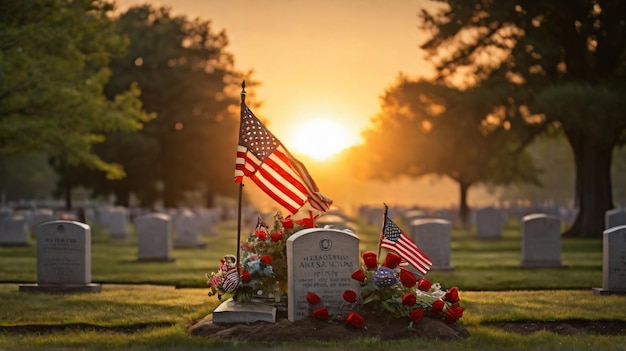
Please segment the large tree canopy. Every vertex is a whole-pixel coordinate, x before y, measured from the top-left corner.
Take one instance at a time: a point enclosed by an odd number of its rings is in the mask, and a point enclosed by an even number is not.
[[[69,164],[82,164],[103,171],[111,178],[121,178],[125,173],[120,165],[104,161],[92,151],[92,145],[103,140],[103,131],[137,131],[151,116],[143,112],[136,87],[130,86],[108,99],[103,95],[103,89],[110,76],[108,65],[111,57],[122,53],[127,42],[115,32],[113,23],[108,15],[112,8],[112,4],[99,0],[26,0],[21,1],[3,1],[0,6],[0,156],[20,154],[32,151],[42,151],[53,157],[59,157]]]
[[[499,123],[503,118],[513,121],[523,116],[509,116],[505,105],[498,94],[492,94],[492,87],[487,84],[464,91],[427,81],[412,81],[402,77],[397,85],[388,90],[382,98],[382,112],[372,120],[373,126],[364,132],[365,143],[357,149],[360,153],[356,158],[362,169],[357,173],[369,178],[388,180],[402,176],[417,177],[428,175],[446,176],[460,185],[460,217],[465,224],[469,213],[467,198],[470,187],[477,184],[506,184],[514,182],[524,182],[537,184],[536,170],[524,148],[530,137],[511,130],[510,124]],[[529,129],[527,134],[534,131]]]
[[[448,0],[438,13],[421,12],[422,27],[431,32],[431,38],[422,46],[436,65],[441,79],[455,83],[474,84],[489,76],[496,70],[503,72],[511,85],[528,92],[526,100],[519,104],[530,108],[538,117],[527,120],[532,123],[541,122],[562,127],[572,148],[576,165],[576,199],[580,209],[576,222],[567,234],[574,236],[599,237],[604,229],[604,213],[613,206],[611,193],[610,166],[612,149],[623,139],[626,126],[623,106],[617,113],[608,109],[606,103],[614,107],[626,93],[626,2],[619,0],[500,0],[496,1],[476,0]],[[592,101],[589,94],[596,90],[602,92],[600,100],[592,102],[593,107],[572,113],[572,106],[581,106],[581,101]]]
[[[113,76],[105,91],[111,96],[127,89],[136,81],[142,92],[141,99],[146,110],[156,114],[157,118],[149,122],[140,134],[111,136],[105,145],[98,149],[101,155],[121,163],[128,171],[128,176],[121,181],[100,183],[97,188],[101,192],[115,192],[120,204],[127,205],[130,193],[138,194],[143,206],[150,206],[159,196],[167,207],[180,206],[187,191],[203,192],[208,206],[216,194],[233,195],[237,192],[233,182],[234,154],[236,148],[238,124],[237,111],[241,82],[247,75],[235,70],[233,57],[227,50],[228,41],[225,32],[214,32],[210,21],[171,15],[169,7],[155,8],[145,5],[131,8],[116,20],[119,33],[130,39],[127,55],[111,62]]]

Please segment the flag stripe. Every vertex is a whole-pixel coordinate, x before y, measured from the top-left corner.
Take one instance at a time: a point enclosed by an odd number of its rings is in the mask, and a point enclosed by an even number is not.
[[[265,193],[292,213],[295,213],[308,201],[314,209],[325,213],[330,207],[332,200],[325,198],[320,192],[304,165],[294,158],[289,152],[262,124],[242,101],[241,108],[240,134],[235,163],[235,182],[242,183],[245,176],[250,177]]]

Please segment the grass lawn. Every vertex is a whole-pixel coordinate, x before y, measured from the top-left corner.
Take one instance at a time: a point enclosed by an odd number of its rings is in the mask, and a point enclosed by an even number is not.
[[[224,222],[217,229],[218,235],[202,238],[209,246],[199,249],[174,249],[174,263],[137,262],[136,238],[133,233],[124,243],[111,240],[101,228],[93,226],[92,261],[92,282],[103,283],[103,292],[93,294],[38,294],[18,292],[18,283],[32,283],[36,281],[36,248],[34,244],[29,247],[0,248],[0,290],[0,350],[61,349],[171,349],[340,350],[346,349],[377,350],[411,349],[500,350],[536,349],[551,350],[626,350],[626,335],[599,335],[588,333],[565,335],[542,331],[526,335],[507,332],[490,324],[494,322],[512,321],[609,320],[626,322],[626,296],[594,296],[590,289],[602,285],[602,243],[600,239],[562,239],[562,268],[542,269],[523,269],[519,267],[521,238],[518,225],[506,227],[501,240],[479,241],[471,231],[458,229],[453,232],[451,260],[454,272],[429,272],[427,276],[432,282],[439,282],[444,287],[459,286],[461,301],[466,310],[461,322],[470,332],[470,337],[462,342],[407,341],[382,342],[373,338],[347,344],[310,342],[258,345],[188,335],[185,331],[189,324],[211,313],[219,302],[215,297],[208,297],[204,274],[216,270],[221,256],[236,252],[236,223]],[[361,251],[376,250],[379,228],[363,226],[356,233],[361,239]]]

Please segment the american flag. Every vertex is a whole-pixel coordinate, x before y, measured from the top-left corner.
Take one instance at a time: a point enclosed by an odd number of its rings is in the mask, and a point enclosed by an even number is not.
[[[330,208],[332,201],[321,194],[317,186],[303,164],[294,158],[282,144],[256,117],[242,100],[241,107],[240,130],[235,169],[235,182],[242,183],[244,175],[248,177],[262,190],[287,210],[294,214],[308,201],[311,207],[323,213]]]
[[[392,220],[385,216],[385,222],[383,227],[383,231],[381,243],[381,247],[394,251],[415,268],[424,275],[425,275],[432,265],[431,261],[416,245]]]
[[[263,231],[268,232],[269,228],[269,226],[264,220],[260,214],[258,216],[257,224],[255,228],[255,231],[259,230]]]

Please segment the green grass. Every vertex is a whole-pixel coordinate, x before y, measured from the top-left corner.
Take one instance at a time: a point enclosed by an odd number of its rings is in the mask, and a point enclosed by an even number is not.
[[[233,221],[219,224],[216,237],[200,237],[208,246],[200,249],[175,249],[172,254],[174,262],[137,262],[137,241],[133,232],[125,243],[111,240],[103,229],[94,225],[92,229],[92,282],[103,283],[103,292],[95,294],[38,294],[18,292],[18,283],[32,283],[36,281],[36,248],[34,244],[29,247],[0,248],[0,281],[7,284],[0,284],[0,327],[31,325],[61,325],[80,323],[109,328],[143,325],[147,328],[128,334],[114,330],[70,330],[39,334],[31,333],[18,334],[8,331],[0,332],[0,350],[51,349],[131,349],[135,350],[206,349],[338,350],[351,349],[370,350],[443,349],[466,350],[514,350],[531,349],[554,350],[626,350],[626,336],[605,336],[586,334],[566,336],[545,332],[522,335],[510,333],[486,324],[490,322],[531,320],[550,321],[570,319],[615,320],[626,321],[625,297],[615,296],[594,296],[590,289],[602,285],[602,241],[598,239],[562,239],[562,268],[537,269],[520,269],[520,248],[521,238],[518,226],[507,226],[500,240],[480,241],[471,230],[455,229],[452,238],[451,264],[455,269],[451,272],[430,271],[427,276],[432,282],[440,282],[443,287],[459,286],[466,313],[461,321],[471,334],[469,339],[458,342],[428,341],[420,340],[385,342],[375,339],[364,339],[345,344],[312,341],[264,346],[188,335],[185,331],[189,324],[209,314],[220,302],[214,297],[208,297],[204,274],[216,270],[223,254],[236,252],[236,225]],[[359,222],[361,226],[357,233],[361,240],[360,251],[376,251],[380,228],[365,226]]]

